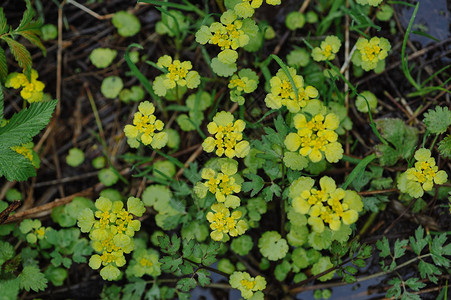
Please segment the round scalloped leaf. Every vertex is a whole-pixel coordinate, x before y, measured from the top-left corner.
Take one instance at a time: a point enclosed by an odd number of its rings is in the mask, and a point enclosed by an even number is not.
[[[283,239],[279,233],[275,231],[267,231],[261,236],[259,240],[258,245],[263,256],[270,260],[275,261],[281,259],[285,257],[289,249],[286,239]]]
[[[377,10],[376,18],[381,21],[388,21],[392,18],[394,11],[394,10],[390,5],[386,4],[380,6],[380,10],[378,12]]]
[[[161,185],[151,185],[145,189],[142,195],[142,200],[146,206],[157,206],[157,203],[169,203],[172,197],[172,193],[168,187]]]
[[[129,13],[125,11],[120,11],[116,13],[115,13],[112,19],[113,26],[114,25],[117,29],[119,34],[124,37],[128,37],[133,36],[138,33],[141,27],[141,25],[138,18],[132,14]]]
[[[121,78],[117,76],[109,76],[102,81],[101,87],[101,91],[103,95],[107,98],[111,99],[115,99],[119,94],[123,87],[123,82]]]
[[[318,262],[314,264],[311,270],[313,275],[316,275],[321,273],[333,267],[334,266],[331,262],[329,257],[321,257],[318,261]],[[326,281],[333,278],[335,271],[333,271],[319,278],[320,281]]]
[[[83,151],[77,148],[73,148],[69,150],[69,154],[66,157],[66,163],[71,166],[74,167],[76,167],[82,164],[83,163],[85,158],[84,153]]]
[[[41,34],[42,40],[46,41],[56,39],[56,38],[58,34],[58,30],[56,26],[52,24],[46,24],[41,27]]]
[[[285,152],[284,155],[283,161],[286,166],[294,170],[301,170],[308,166],[309,161],[306,157],[302,156],[297,152]]]
[[[192,221],[186,225],[183,226],[181,232],[182,238],[187,240],[194,239],[199,242],[202,242],[206,240],[206,239],[209,235],[209,230],[208,226],[204,223],[201,223],[197,221]]]
[[[115,184],[118,180],[119,178],[117,174],[110,168],[106,168],[108,169],[103,169],[99,171],[98,176],[99,179],[101,183],[102,183],[106,186],[111,186]]]
[[[308,65],[310,61],[310,55],[308,51],[304,48],[298,48],[293,50],[286,56],[287,64],[295,68],[304,67]]]
[[[309,259],[306,250],[303,248],[299,247],[294,250],[292,254],[292,258],[293,262],[299,269],[303,269],[307,268],[310,264],[309,263]]]
[[[253,242],[252,238],[248,235],[242,235],[237,238],[233,239],[233,240],[231,244],[231,250],[236,253],[242,256],[246,255],[252,250],[253,246]]]
[[[89,58],[94,65],[98,68],[105,68],[109,66],[117,55],[117,51],[112,49],[106,48],[95,48],[91,53],[89,57]]]
[[[341,225],[338,231],[332,231],[332,240],[335,240],[341,243],[347,242],[349,239],[350,234],[351,236],[352,230],[350,225],[342,224]]]
[[[430,108],[426,114],[425,112],[425,117],[423,121],[428,129],[431,133],[440,134],[446,132],[447,128],[451,125],[451,111],[449,111],[447,107],[443,107],[437,106],[434,110]]]
[[[291,226],[290,232],[287,235],[287,239],[290,245],[297,247],[304,245],[307,242],[309,231],[306,225],[302,226]]]
[[[202,91],[199,97],[197,94],[192,94],[188,97],[186,101],[186,105],[190,110],[194,110],[195,106],[197,110],[203,111],[209,107],[211,106],[213,100],[211,96],[208,92]],[[196,100],[197,98],[198,96],[198,100]]]
[[[317,250],[321,250],[329,248],[332,242],[332,233],[330,229],[326,228],[325,228],[323,232],[319,233],[314,231],[309,234],[308,241],[311,246],[315,249]]]
[[[299,29],[303,27],[305,23],[305,15],[297,11],[291,11],[287,16],[285,22],[287,28],[291,30],[294,30]]]
[[[167,161],[159,161],[153,164],[153,176],[157,177],[158,178],[167,180],[169,176],[169,178],[171,178],[175,175],[176,171],[176,168],[173,162],[165,160]]]
[[[225,64],[220,61],[217,57],[216,57],[212,59],[211,67],[214,73],[215,72],[218,76],[227,77],[232,76],[235,71],[236,73],[237,67],[236,63],[229,64]]]

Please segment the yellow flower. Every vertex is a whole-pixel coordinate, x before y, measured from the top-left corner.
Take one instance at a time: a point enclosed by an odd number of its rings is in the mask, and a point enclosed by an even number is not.
[[[43,82],[37,80],[38,74],[36,70],[32,69],[31,72],[31,80],[30,82],[24,74],[15,72],[8,75],[5,83],[5,87],[11,88],[18,89],[22,87],[22,89],[20,93],[23,99],[24,99],[31,103],[41,101],[43,98],[43,90],[45,86]]]
[[[308,102],[318,96],[318,92],[316,88],[312,86],[308,86],[304,87],[304,80],[302,76],[296,74],[296,70],[288,66],[288,70],[298,91],[298,98],[286,73],[280,68],[276,75],[270,79],[271,91],[265,98],[265,102],[268,107],[274,109],[279,109],[284,104],[290,112],[294,113],[299,112],[300,109],[306,106]]]
[[[406,193],[416,198],[423,196],[424,192],[432,190],[434,184],[442,184],[446,182],[448,177],[447,173],[443,170],[438,171],[435,160],[431,155],[430,149],[421,148],[415,152],[415,158],[417,162],[415,163],[414,167],[407,169],[400,177],[398,181],[398,187],[402,193]]]
[[[216,173],[213,169],[207,168],[203,169],[201,173],[202,178],[208,180],[204,184],[205,188],[206,186],[210,192],[215,195],[217,201],[225,204],[226,208],[227,207],[237,208],[240,204],[240,198],[232,194],[241,192],[241,186],[235,182],[235,178],[233,176],[236,172],[236,168],[229,169],[222,166],[221,171],[223,172]]]
[[[322,114],[317,114],[308,122],[304,114],[297,114],[294,118],[294,124],[297,131],[296,133],[289,133],[285,139],[284,143],[289,151],[298,151],[303,156],[308,156],[312,162],[320,162],[324,157],[330,162],[336,162],[342,158],[343,150],[341,144],[337,142],[338,135],[335,131],[338,127],[339,123],[339,119],[337,115],[330,113],[325,116]]]
[[[11,147],[11,151],[12,150],[22,155],[30,161],[33,161],[33,156],[32,149],[28,148],[23,145],[20,146],[15,146]]]
[[[290,190],[290,195],[293,199],[293,207],[295,211],[302,214],[309,215],[308,222],[314,231],[319,232],[323,232],[327,223],[331,230],[336,231],[340,229],[342,223],[348,225],[355,223],[358,218],[358,214],[363,208],[363,204],[359,195],[354,191],[350,191],[337,188],[333,179],[324,175],[319,181],[321,189],[314,188],[314,180],[307,177],[301,177],[292,183]]]
[[[266,282],[265,278],[259,275],[255,277],[251,277],[249,273],[245,272],[239,272],[237,271],[232,273],[229,280],[230,286],[237,289],[241,291],[241,296],[245,299],[264,299],[264,296],[262,292],[266,287]]]
[[[213,152],[216,147],[216,154],[220,157],[224,154],[229,158],[238,157],[242,158],[248,155],[250,148],[249,141],[242,141],[243,137],[242,133],[246,125],[244,121],[240,120],[234,121],[233,115],[229,112],[222,111],[217,113],[213,119],[213,122],[210,122],[207,127],[210,134],[214,135],[214,137],[207,137],[202,145],[204,150],[207,152]]]
[[[168,140],[168,136],[166,132],[161,132],[157,133],[155,132],[163,130],[164,124],[162,121],[157,119],[154,114],[155,108],[153,104],[148,101],[140,103],[138,109],[139,111],[134,114],[133,125],[125,125],[124,132],[127,138],[132,139],[136,139],[140,141],[145,145],[151,145],[154,149],[159,149],[165,146]]]
[[[312,53],[312,57],[315,61],[319,61],[332,60],[335,58],[335,55],[339,50],[341,46],[341,41],[335,36],[327,36],[325,40],[321,42],[321,43],[320,47],[317,47],[313,49]]]
[[[200,76],[197,71],[191,71],[192,65],[190,61],[186,61],[174,60],[168,55],[164,55],[158,59],[157,64],[160,68],[167,68],[168,73],[156,77],[153,83],[153,87],[156,94],[160,96],[165,96],[168,90],[176,87],[177,85],[181,87],[186,86],[191,89],[198,87],[200,83]]]
[[[387,56],[391,48],[391,46],[388,40],[382,37],[374,37],[369,40],[363,38],[359,38],[356,44],[356,50],[353,56],[353,63],[362,67],[366,71],[373,69],[375,69],[378,63],[383,61]]]
[[[211,206],[212,212],[208,212],[206,217],[210,224],[210,228],[213,230],[210,235],[212,239],[216,241],[220,241],[224,238],[229,235],[233,237],[244,234],[244,233],[248,227],[246,222],[243,220],[239,220],[242,215],[241,211],[233,211],[231,215],[229,209],[222,203],[216,203]]]

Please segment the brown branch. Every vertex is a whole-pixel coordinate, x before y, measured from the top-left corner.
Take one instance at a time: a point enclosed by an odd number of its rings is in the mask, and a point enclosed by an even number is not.
[[[17,209],[20,205],[21,201],[17,200],[13,202],[5,209],[5,210],[0,213],[0,224],[3,224],[7,219],[10,213],[11,213]]]

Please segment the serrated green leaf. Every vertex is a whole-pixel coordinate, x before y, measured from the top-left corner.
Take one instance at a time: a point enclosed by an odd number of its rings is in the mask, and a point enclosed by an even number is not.
[[[446,158],[451,158],[451,135],[447,135],[443,140],[441,140],[438,146],[438,149],[441,155]]]
[[[250,182],[244,182],[242,185],[242,189],[244,192],[248,192],[252,190],[251,195],[249,196],[253,197],[263,188],[264,184],[264,180],[259,176],[255,174],[251,173],[245,175],[247,178],[253,180]]]
[[[429,109],[427,113],[425,113],[425,117],[423,121],[426,126],[428,131],[435,134],[440,134],[446,132],[447,128],[451,125],[451,111],[446,107],[442,107],[438,106],[434,109]]]
[[[167,251],[168,254],[172,255],[176,254],[176,252],[180,249],[181,243],[181,239],[174,234],[174,235],[171,236],[171,240],[168,246]]]
[[[380,252],[379,256],[383,257],[387,257],[387,256],[391,255],[389,243],[387,238],[385,237],[383,237],[382,240],[378,240],[376,243],[377,248],[381,251]]]
[[[436,237],[432,240],[431,249],[432,258],[436,265],[441,266],[448,268],[450,265],[450,261],[446,258],[442,256],[444,255],[448,255],[449,251],[451,251],[450,244],[448,244],[445,248],[443,245],[447,239],[446,234],[447,233],[443,233]]]
[[[353,276],[347,273],[344,273],[343,276],[343,280],[348,283],[350,284],[355,282],[356,280],[357,279]]]
[[[0,34],[4,34],[9,31],[8,25],[7,24],[7,20],[5,15],[3,11],[3,7],[0,7]]]
[[[394,257],[395,259],[400,257],[404,255],[406,250],[405,246],[407,246],[408,242],[409,241],[405,239],[403,240],[397,240],[395,241],[394,250]]]
[[[21,273],[18,277],[20,281],[19,286],[27,291],[32,290],[36,292],[40,291],[41,290],[43,291],[47,286],[47,282],[48,282],[45,276],[40,270],[37,266],[28,265],[30,266],[25,266]]]
[[[200,285],[204,287],[205,286],[211,283],[210,274],[211,276],[210,272],[204,269],[199,269],[201,270],[198,270],[196,274],[197,274],[197,279]]]
[[[183,257],[185,257],[186,258],[192,255],[194,250],[194,248],[196,244],[194,240],[193,239],[189,240],[183,239],[183,251],[182,249]]]
[[[0,50],[0,83],[4,83],[8,74],[6,57],[3,49],[1,47]],[[0,108],[0,119],[3,118],[3,110],[4,109]],[[3,97],[3,95],[0,95],[0,97],[4,98]],[[3,104],[0,104],[1,107],[3,107]],[[0,101],[3,103],[3,100]],[[1,93],[3,92],[1,91],[0,91]]]
[[[11,181],[24,181],[31,177],[36,176],[36,170],[30,161],[22,155],[10,149],[4,149],[0,148],[0,176],[5,176],[6,180]]]
[[[161,264],[161,270],[166,271],[164,272],[172,273],[176,272],[179,268],[180,265],[182,264],[183,260],[181,257],[175,258],[171,256],[164,256],[159,260]]]
[[[4,115],[4,98],[3,87],[0,83],[0,122],[3,119]],[[2,51],[0,47],[0,52]]]
[[[365,260],[361,259],[357,259],[353,261],[353,264],[358,267],[360,268],[364,268],[366,265],[366,264]]]
[[[410,278],[405,281],[405,284],[411,288],[412,290],[417,291],[418,291],[422,288],[426,286],[426,284],[422,282],[420,282],[418,278]]]
[[[401,294],[401,279],[397,278],[393,278],[387,283],[394,285],[389,289],[388,289],[385,296],[388,298],[393,298],[393,296],[396,300]]]
[[[147,283],[143,280],[141,279],[137,279],[137,281],[125,285],[123,289],[123,294],[122,299],[138,300],[142,299],[142,295],[144,294]]]
[[[411,236],[410,235],[409,241],[410,239],[410,244],[414,252],[419,256],[422,250],[428,243],[428,241],[429,239],[424,237],[424,229],[420,226],[416,229],[415,233],[415,237]]]
[[[42,43],[38,35],[39,33],[39,29],[40,25],[35,30],[32,28],[27,28],[27,30],[25,30],[18,32],[17,33],[26,39],[31,43],[36,46],[42,50],[44,56],[46,56],[46,49],[44,45]],[[29,24],[35,26],[34,22]]]
[[[31,22],[35,14],[35,12],[29,0],[25,0],[27,9],[25,11],[19,25],[15,30],[20,30],[24,27]]]
[[[179,268],[182,274],[185,275],[192,274],[194,271],[193,265],[189,262],[188,261],[184,261],[183,264],[180,265]]]
[[[1,143],[0,148],[7,148],[29,142],[33,136],[37,135],[48,123],[57,103],[57,99],[52,101],[32,103],[29,108],[24,109],[13,115],[8,124],[1,128],[0,129],[0,139]]]
[[[196,280],[193,278],[183,278],[178,281],[177,284],[176,288],[182,291],[187,292],[195,288],[197,284]]]
[[[356,274],[358,270],[355,267],[351,266],[347,266],[344,268],[346,272],[350,273],[352,275]]]
[[[419,271],[422,279],[428,278],[431,282],[437,283],[437,277],[434,275],[440,275],[441,273],[440,269],[438,268],[434,265],[421,260],[418,266]]]
[[[31,74],[32,62],[31,55],[27,49],[23,45],[16,41],[10,38],[5,36],[3,39],[8,45],[11,51],[11,52],[21,68],[23,69],[24,73],[27,77],[28,78],[30,78]]]

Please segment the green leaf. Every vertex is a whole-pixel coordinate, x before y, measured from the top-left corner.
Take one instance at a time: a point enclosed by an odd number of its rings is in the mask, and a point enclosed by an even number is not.
[[[0,283],[0,289],[1,293],[0,298],[2,300],[9,300],[18,299],[19,287],[19,281],[18,277],[10,280],[1,280]]]
[[[420,274],[421,278],[424,279],[427,277],[429,280],[435,283],[437,283],[437,277],[434,275],[440,275],[441,273],[440,269],[436,266],[432,264],[426,262],[422,260],[419,262],[418,267]]]
[[[0,34],[4,34],[8,32],[9,30],[9,26],[7,24],[7,20],[5,15],[3,11],[3,7],[0,7]]]
[[[376,156],[375,154],[371,154],[360,161],[347,178],[345,182],[342,186],[343,189],[345,189],[356,179],[357,175],[358,175],[365,170],[366,166],[376,158]]]
[[[197,246],[194,240],[192,239],[189,240],[183,239],[183,251],[182,249],[183,257],[185,257],[186,258],[192,255],[194,250],[194,247]]]
[[[280,186],[274,183],[273,183],[268,187],[264,188],[262,192],[264,198],[266,202],[272,201],[274,195],[280,198],[282,190]]]
[[[447,135],[442,141],[441,140],[438,146],[438,149],[441,155],[445,158],[451,158],[451,135]]]
[[[11,181],[17,180],[18,181],[24,181],[31,177],[36,176],[36,170],[30,161],[22,155],[10,149],[6,148],[0,148],[0,176],[5,176],[6,180]]]
[[[189,261],[184,261],[183,264],[180,265],[179,268],[182,274],[185,275],[191,274],[195,271],[194,270],[192,263],[188,262]]]
[[[15,253],[14,248],[12,245],[7,242],[0,241],[0,266],[6,261],[10,259],[14,256]]]
[[[406,247],[408,243],[408,240],[404,239],[405,240],[397,240],[395,241],[394,250],[394,257],[395,259],[400,257],[404,255],[406,250],[405,246]]]
[[[159,260],[161,264],[161,270],[169,273],[173,273],[177,271],[178,270],[180,265],[182,264],[183,260],[181,257],[175,258],[171,256],[164,256]]]
[[[411,288],[411,289],[415,291],[419,291],[422,288],[426,286],[426,284],[422,282],[420,282],[418,278],[409,278],[409,279],[405,281],[405,284]]]
[[[143,279],[139,279],[135,282],[131,283],[125,285],[123,289],[123,294],[122,299],[125,299],[138,300],[142,299],[142,295],[144,294],[147,283]]]
[[[21,30],[31,22],[35,14],[35,13],[29,0],[25,0],[26,4],[26,9],[21,20],[19,25],[15,30],[15,31],[19,31]]]
[[[176,288],[182,291],[187,292],[195,288],[197,284],[196,280],[193,278],[183,278],[177,282],[177,284]]]
[[[436,237],[432,240],[431,249],[432,258],[436,265],[441,266],[448,268],[450,265],[450,261],[446,258],[442,256],[444,255],[451,255],[451,243],[444,247],[443,245],[447,239],[447,237],[446,233],[443,233]]]
[[[0,141],[2,142],[0,146],[0,151],[7,148],[17,145],[20,145],[29,142],[33,136],[37,135],[47,124],[56,106],[57,102],[58,101],[54,100],[53,101],[33,103],[30,106],[13,115],[8,124],[1,128],[0,129]]]
[[[20,281],[19,286],[27,291],[33,290],[33,291],[37,292],[41,290],[42,291],[47,287],[47,283],[48,281],[38,267],[30,265],[31,266],[25,266],[21,273],[18,277]]]
[[[245,175],[247,178],[252,180],[252,182],[244,182],[242,185],[242,189],[244,192],[248,192],[252,190],[251,195],[249,196],[253,197],[263,188],[264,184],[264,180],[259,176],[255,174],[251,173]]]
[[[415,233],[415,237],[411,236],[410,235],[409,241],[410,239],[410,244],[414,252],[419,256],[423,248],[428,244],[429,238],[425,237],[424,236],[424,229],[420,226],[416,229]]]
[[[0,122],[1,122],[4,116],[4,99],[3,86],[0,84]],[[2,51],[1,47],[0,49],[0,53]],[[1,77],[0,79],[0,83],[1,83]]]
[[[437,106],[434,110],[430,108],[426,114],[425,112],[425,117],[423,121],[426,126],[428,131],[435,134],[440,134],[446,132],[447,128],[451,125],[451,111],[447,107],[443,107]]]
[[[130,37],[135,35],[140,31],[141,25],[139,20],[137,17],[130,13],[125,11],[120,11],[115,13],[112,19],[112,20],[113,25],[117,28],[119,34],[124,37]]]
[[[211,283],[210,274],[211,276],[210,272],[204,269],[199,269],[201,270],[198,270],[196,274],[197,274],[197,279],[200,285],[204,287],[209,284]]]
[[[400,297],[401,295],[401,286],[402,280],[398,278],[392,278],[388,283],[392,285],[394,285],[389,289],[388,289],[385,296],[388,298],[394,298],[396,299]]]
[[[387,256],[391,255],[389,243],[387,238],[385,237],[383,237],[382,240],[378,240],[376,243],[377,248],[381,251],[380,252],[379,256],[383,257],[387,257]]]
[[[406,159],[410,158],[416,146],[418,138],[418,130],[413,127],[405,125],[404,121],[400,119],[387,118],[375,121],[376,125],[381,131],[383,136],[387,141],[391,143],[393,147],[390,146],[391,150],[387,149],[387,146],[384,147],[380,145],[377,145],[376,148],[379,157],[387,155],[393,156],[394,154],[392,150],[396,150],[396,158],[395,162],[400,158]],[[393,159],[391,159],[385,163],[389,165],[393,164]],[[381,163],[383,162],[381,159]]]
[[[46,49],[44,45],[42,43],[39,37],[41,24],[40,22],[31,22],[24,30],[17,32],[17,33],[26,39],[31,43],[36,46],[42,50],[44,56],[46,56]]]
[[[0,83],[4,83],[8,74],[6,57],[3,49],[1,47],[0,50]],[[3,118],[3,111],[4,110],[0,109],[0,119]],[[3,104],[0,104],[1,107],[3,107]],[[0,96],[1,97],[3,98],[3,95]],[[0,101],[3,102],[3,100]],[[2,94],[2,91],[1,92]]]
[[[23,45],[16,41],[10,38],[5,36],[3,39],[8,45],[11,51],[11,52],[21,68],[23,68],[25,76],[26,75],[28,79],[29,78],[31,73],[32,63],[31,55],[29,52]]]

